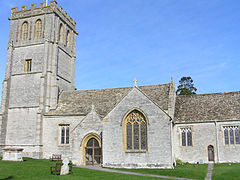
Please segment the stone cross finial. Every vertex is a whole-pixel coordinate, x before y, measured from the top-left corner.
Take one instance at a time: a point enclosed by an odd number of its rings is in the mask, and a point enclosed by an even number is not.
[[[136,78],[132,81],[134,82],[134,86],[137,86],[137,82],[138,80]]]

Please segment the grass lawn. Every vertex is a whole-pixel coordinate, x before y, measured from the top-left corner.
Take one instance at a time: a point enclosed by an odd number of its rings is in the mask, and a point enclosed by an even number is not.
[[[230,164],[226,163],[227,164],[223,163],[225,164],[215,164],[213,172],[213,180],[239,180],[240,178],[240,164],[233,164],[235,163]]]
[[[161,175],[178,177],[196,179],[202,180],[206,177],[208,166],[207,164],[196,165],[190,164],[182,164],[184,165],[179,165],[177,166],[173,169],[122,169],[120,170],[135,172],[143,173],[148,174],[152,174]]]
[[[51,162],[48,160],[37,160],[28,158],[24,158],[24,162],[16,162],[4,161],[0,160],[0,180],[15,179],[22,179],[26,180],[37,179],[42,180],[51,179],[55,179],[88,180],[88,179],[95,180],[109,180],[107,179],[116,180],[149,180],[158,179],[160,178],[143,177],[141,176],[127,175],[115,173],[111,173],[92,170],[73,167],[73,174],[66,175],[64,176],[54,175],[50,175],[50,167],[56,165],[56,160],[55,162]]]

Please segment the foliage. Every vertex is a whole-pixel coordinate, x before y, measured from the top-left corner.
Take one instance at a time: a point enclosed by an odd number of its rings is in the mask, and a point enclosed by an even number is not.
[[[176,159],[176,164],[179,165],[183,165],[184,164],[182,160],[178,159]]]
[[[187,95],[196,94],[197,88],[194,87],[193,81],[191,77],[182,77],[180,81],[179,80],[179,85],[177,91],[176,90],[177,95]]]
[[[140,173],[151,174],[167,176],[171,176],[175,177],[186,178],[203,180],[206,176],[207,174],[208,165],[206,164],[196,164],[182,163],[184,164],[174,167],[174,169],[121,169],[119,170],[135,172]]]
[[[222,164],[216,164],[214,165],[213,176],[213,180],[239,180],[240,178],[240,164],[236,163],[230,163],[232,164],[226,163]]]

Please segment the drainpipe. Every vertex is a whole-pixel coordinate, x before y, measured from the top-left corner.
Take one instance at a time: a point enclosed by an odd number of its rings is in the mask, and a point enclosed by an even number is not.
[[[219,137],[218,139],[218,133],[217,124],[216,120],[214,121],[215,127],[216,138],[216,142],[217,156],[217,163],[219,163],[219,158],[220,160],[219,155],[219,145],[218,141]]]

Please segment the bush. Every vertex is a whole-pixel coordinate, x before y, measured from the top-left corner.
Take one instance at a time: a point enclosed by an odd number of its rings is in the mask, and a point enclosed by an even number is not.
[[[178,159],[176,159],[176,164],[179,165],[183,165],[184,164],[182,160]]]

